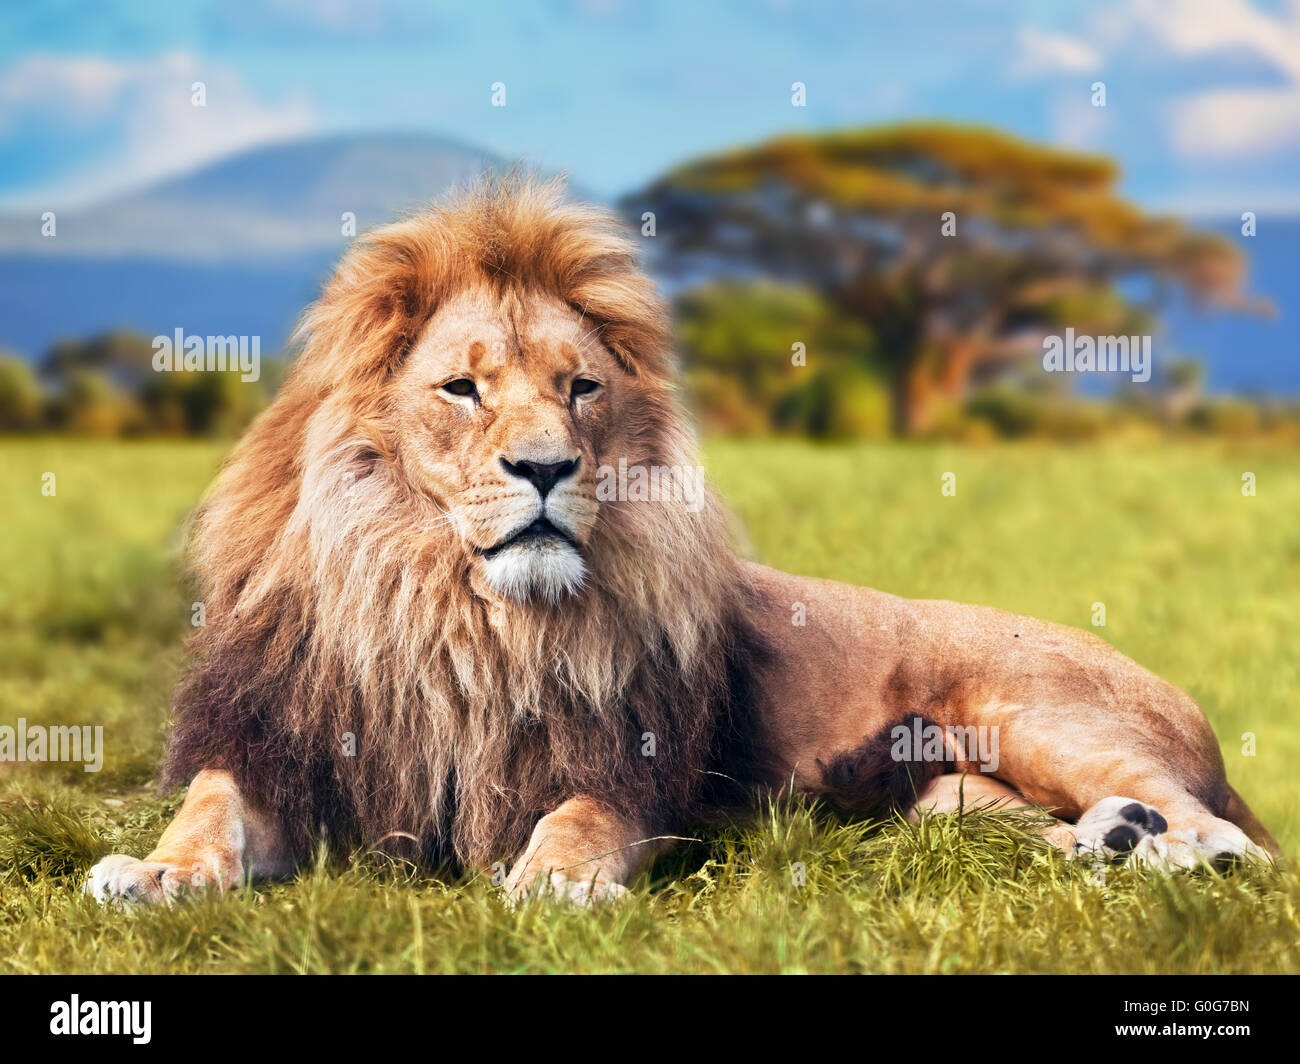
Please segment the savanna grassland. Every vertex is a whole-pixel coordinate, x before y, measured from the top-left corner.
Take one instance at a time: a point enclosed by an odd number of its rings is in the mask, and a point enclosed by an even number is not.
[[[365,853],[314,864],[291,881],[189,899],[166,910],[106,911],[79,894],[86,869],[104,852],[145,853],[180,800],[151,787],[192,607],[176,563],[182,523],[220,462],[221,445],[197,443],[0,440],[0,723],[103,725],[103,771],[87,774],[79,764],[0,765],[0,972],[1300,972],[1300,883],[1293,873],[1258,868],[1166,878],[1114,867],[1101,877],[1048,851],[1010,814],[977,814],[880,825],[841,824],[799,803],[766,809],[668,855],[628,901],[588,913],[533,903],[510,911],[483,875],[445,881]],[[706,446],[706,466],[739,517],[741,549],[775,566],[917,596],[981,602],[1088,628],[1102,602],[1107,623],[1097,634],[1196,696],[1216,727],[1232,781],[1292,855],[1300,848],[1300,454],[1259,444],[1163,443],[1070,448],[1051,445],[843,445],[717,440]],[[1258,494],[1242,496],[1242,473],[1255,473]],[[956,473],[956,496],[940,494],[945,472]],[[56,495],[41,494],[44,472],[56,474]]]

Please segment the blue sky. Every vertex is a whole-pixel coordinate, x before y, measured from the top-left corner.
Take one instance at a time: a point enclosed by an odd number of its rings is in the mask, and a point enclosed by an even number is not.
[[[693,154],[789,131],[932,117],[995,125],[1039,140],[1112,154],[1124,164],[1124,192],[1145,204],[1199,213],[1300,212],[1300,0],[1091,0],[1087,3],[887,0],[872,3],[736,2],[645,4],[626,0],[460,5],[372,0],[266,0],[251,4],[170,1],[86,4],[36,0],[0,14],[0,206],[90,202],[262,142],[340,130],[414,130],[442,134],[570,174],[583,187],[612,197]],[[191,107],[190,85],[199,79],[207,85],[207,107]],[[807,85],[807,107],[791,106],[791,84]],[[505,83],[507,107],[491,106],[492,83]],[[1107,107],[1090,104],[1095,81],[1106,83]]]

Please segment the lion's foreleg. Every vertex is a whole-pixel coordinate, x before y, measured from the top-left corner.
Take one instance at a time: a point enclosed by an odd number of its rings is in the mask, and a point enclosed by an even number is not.
[[[644,871],[667,843],[649,838],[645,826],[628,821],[594,800],[580,797],[568,800],[538,822],[525,851],[512,869],[505,886],[511,898],[518,900],[534,890],[553,894],[580,904],[615,897],[625,892],[626,885]]]
[[[281,829],[275,819],[246,800],[228,772],[210,769],[199,772],[192,781],[181,809],[162,835],[155,849],[142,860],[118,853],[101,859],[92,869],[85,890],[103,902],[114,898],[142,902],[166,901],[182,890],[214,886],[224,891],[252,877],[282,875],[293,869]]]

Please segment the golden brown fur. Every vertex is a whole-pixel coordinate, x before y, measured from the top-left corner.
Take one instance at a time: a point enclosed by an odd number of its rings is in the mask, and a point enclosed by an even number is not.
[[[233,452],[197,518],[192,559],[208,622],[193,641],[194,666],[178,690],[163,785],[192,784],[183,810],[145,862],[115,854],[95,867],[87,887],[97,896],[158,900],[197,880],[220,885],[290,870],[319,836],[338,846],[381,845],[424,861],[482,865],[518,857],[506,885],[518,897],[539,877],[579,900],[617,894],[655,852],[650,837],[688,827],[760,787],[793,784],[857,815],[877,815],[890,807],[947,810],[966,800],[1041,805],[1064,819],[1046,837],[1069,852],[1124,853],[1162,867],[1189,867],[1220,854],[1255,857],[1277,846],[1228,784],[1213,732],[1191,698],[1085,633],[985,608],[916,601],[740,563],[729,549],[721,508],[707,492],[698,507],[601,498],[594,486],[602,463],[695,468],[694,441],[676,398],[667,313],[607,215],[561,202],[557,188],[512,182],[381,229],[357,242],[302,325],[303,350],[289,382]],[[990,728],[1003,739],[996,771],[950,752],[901,763],[888,739],[897,724]]]
[[[303,326],[305,349],[277,400],[233,451],[199,517],[193,558],[209,625],[194,639],[195,669],[179,692],[165,782],[181,784],[203,767],[225,766],[253,799],[282,813],[299,850],[320,823],[346,843],[416,836],[420,858],[487,862],[518,852],[535,820],[577,788],[666,826],[692,804],[728,706],[728,661],[755,651],[741,611],[737,570],[716,504],[693,514],[662,506],[608,506],[588,545],[592,586],[561,604],[496,604],[474,592],[470,558],[445,518],[445,507],[414,481],[392,428],[399,366],[438,307],[466,291],[482,290],[508,303],[549,296],[574,309],[622,364],[636,415],[621,446],[631,461],[693,465],[693,441],[674,397],[665,310],[607,217],[578,206],[559,206],[555,189],[529,186],[502,195],[490,191],[375,232],[354,247]],[[646,731],[658,737],[655,758],[640,753]]]

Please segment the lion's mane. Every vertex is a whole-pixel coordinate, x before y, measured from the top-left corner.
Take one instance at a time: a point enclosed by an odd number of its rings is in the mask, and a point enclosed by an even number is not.
[[[193,665],[176,693],[162,786],[176,787],[204,767],[226,767],[251,799],[278,814],[300,854],[321,837],[336,846],[382,845],[423,861],[482,865],[520,850],[536,819],[573,794],[590,795],[653,830],[669,830],[747,787],[764,761],[757,724],[758,673],[770,652],[748,620],[747,584],[729,546],[724,517],[712,496],[699,514],[675,506],[605,503],[588,551],[591,575],[585,591],[556,605],[509,603],[494,609],[470,590],[469,560],[442,513],[406,479],[388,416],[396,369],[441,301],[470,283],[492,285],[507,299],[552,294],[584,314],[629,374],[639,395],[628,462],[694,467],[695,441],[677,400],[668,315],[611,217],[564,201],[558,188],[516,181],[483,186],[446,206],[381,228],[356,242],[300,328],[302,350],[287,383],[231,454],[196,517],[190,562],[208,622],[192,639]]]

